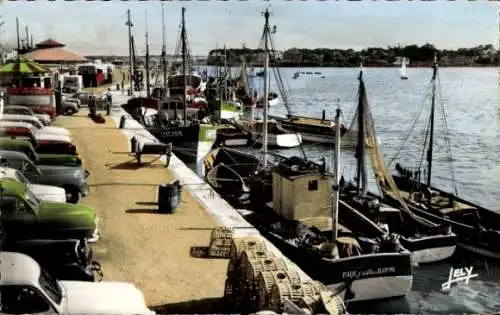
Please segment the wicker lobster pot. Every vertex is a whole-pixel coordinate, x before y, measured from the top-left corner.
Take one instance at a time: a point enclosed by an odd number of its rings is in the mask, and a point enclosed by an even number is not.
[[[274,257],[258,258],[245,260],[247,256],[243,253],[241,261],[242,269],[240,269],[240,292],[245,302],[246,310],[250,312],[256,312],[258,296],[258,291],[256,291],[256,282],[259,272],[264,271],[281,271],[285,272],[287,269],[287,265],[283,259]]]
[[[271,293],[272,286],[276,283],[282,283],[301,284],[300,274],[295,270],[289,270],[283,271],[260,271],[257,277],[255,290],[257,295],[256,306],[256,310],[263,310],[267,305],[269,297]]]
[[[230,249],[230,253],[229,255],[230,261],[228,265],[227,276],[230,277],[234,275],[232,274],[238,273],[239,265],[242,252],[246,250],[251,250],[262,251],[262,252],[266,250],[266,246],[262,241],[257,238],[253,237],[242,237],[240,238],[233,238]]]
[[[308,297],[314,298],[322,289],[322,287],[316,283],[312,282],[308,282],[300,284],[280,283],[275,283],[272,287],[270,296],[268,302],[268,307],[269,309],[278,313],[282,313],[282,309],[284,298],[288,298],[292,303],[297,303],[301,298]]]
[[[231,228],[223,227],[215,227],[211,233],[208,254],[211,257],[230,258],[230,250],[231,249],[233,232]]]

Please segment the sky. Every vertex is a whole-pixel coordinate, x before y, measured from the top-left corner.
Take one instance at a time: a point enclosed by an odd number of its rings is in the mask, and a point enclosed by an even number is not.
[[[270,24],[278,26],[274,39],[276,49],[282,50],[292,48],[333,48],[358,50],[368,47],[381,47],[430,43],[441,49],[453,49],[488,44],[499,45],[499,5],[489,1],[354,1],[285,1],[281,0],[213,1],[164,1],[167,53],[173,54],[178,41],[182,7],[186,7],[186,26],[190,48],[193,55],[205,55],[212,49],[218,47],[239,48],[244,44],[250,48],[258,48],[264,22],[261,12],[268,7],[272,13]],[[37,43],[50,37],[65,44],[67,49],[85,55],[128,55],[128,33],[126,25],[126,11],[130,8],[136,46],[139,53],[143,52],[145,46],[146,16],[151,54],[160,54],[162,42],[162,18],[160,1],[67,1],[0,1],[0,16],[5,22],[0,31],[0,41],[16,45],[16,16],[19,20],[21,37],[25,36],[26,24]]]

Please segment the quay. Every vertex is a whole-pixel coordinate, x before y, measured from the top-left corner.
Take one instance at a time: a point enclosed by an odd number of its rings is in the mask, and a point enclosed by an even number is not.
[[[118,105],[125,103],[129,97],[113,90],[113,107],[110,116],[106,116],[106,122],[102,124],[95,123],[87,116],[88,110],[83,108],[73,116],[60,116],[55,125],[69,129],[85,167],[90,173],[88,180],[90,192],[81,202],[94,208],[102,220],[102,239],[92,246],[95,258],[101,263],[106,281],[125,281],[133,283],[144,293],[148,306],[158,313],[221,313],[228,259],[195,258],[190,256],[190,247],[208,246],[211,230],[218,225],[234,228],[234,236],[257,236],[263,239],[267,247],[299,272],[303,280],[311,279],[285,257],[234,209],[216,193],[178,158],[172,155],[169,167],[165,167],[164,158],[138,168],[134,158],[130,154],[130,138],[135,137],[142,143],[158,142],[155,138],[133,119],[128,118],[123,129],[118,128],[121,117],[127,113]],[[158,186],[179,179],[184,188],[178,210],[173,214],[160,214],[156,212],[156,206]],[[143,162],[149,162],[158,158],[145,156]]]

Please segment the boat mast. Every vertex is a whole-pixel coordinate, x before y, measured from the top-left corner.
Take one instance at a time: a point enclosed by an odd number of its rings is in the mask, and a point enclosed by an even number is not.
[[[132,79],[134,72],[134,65],[132,59],[133,52],[132,51],[132,37],[131,28],[133,25],[131,21],[130,13],[130,9],[127,9],[127,19],[126,26],[128,26],[128,30],[129,50],[129,71],[131,90],[133,93],[134,89],[134,84],[132,83]]]
[[[169,109],[168,92],[167,94],[168,89],[167,80],[167,65],[166,44],[165,26],[164,9],[164,4],[162,0],[161,4],[162,10],[162,58],[161,62],[162,62],[163,81],[163,85],[165,96],[167,99],[167,109]],[[160,107],[161,101],[160,99],[159,105],[159,109],[160,111]],[[161,95],[160,98],[161,100]]]
[[[367,178],[365,162],[365,131],[364,116],[365,104],[364,106],[365,91],[363,79],[363,69],[361,63],[360,70],[359,78],[358,105],[358,125],[357,146],[356,150],[357,164],[357,191],[359,195],[365,195],[367,187]]]
[[[434,58],[433,68],[432,85],[431,112],[430,113],[430,125],[429,144],[429,148],[427,154],[428,169],[427,170],[427,186],[431,185],[432,164],[433,156],[433,146],[434,134],[435,100],[436,88],[437,66],[438,68],[437,60],[437,56],[435,53]]]
[[[146,70],[145,68],[146,74],[146,88],[147,98],[149,99],[151,95],[150,90],[150,81],[149,62],[149,50],[148,33],[147,14],[147,10],[146,12],[146,31],[145,35],[146,45]]]
[[[338,234],[337,228],[338,222],[338,213],[339,191],[340,190],[339,183],[339,179],[340,157],[340,143],[341,139],[340,134],[341,133],[340,126],[340,119],[341,111],[338,107],[336,111],[335,122],[335,140],[334,147],[335,145],[334,158],[334,179],[333,190],[334,188],[332,211],[332,241],[334,244],[337,240]]]
[[[224,44],[224,92],[224,101],[227,101],[228,99],[227,90],[228,84],[227,86],[228,74],[227,55],[226,47]]]
[[[269,79],[269,70],[268,72],[269,64],[269,51],[268,47],[269,25],[269,18],[270,14],[267,8],[264,13],[265,21],[265,25],[264,34],[265,38],[264,57],[264,97],[263,120],[263,166],[266,167],[267,165],[268,140],[268,111]]]
[[[181,33],[182,47],[182,73],[184,81],[183,94],[183,110],[184,122],[184,126],[187,126],[187,104],[186,100],[187,96],[187,90],[186,61],[186,40],[185,19],[185,7],[182,7],[182,17],[181,21],[182,25]]]
[[[17,62],[19,67],[19,71],[18,76],[19,81],[18,83],[19,87],[22,87],[22,78],[21,74],[20,55],[20,43],[19,26],[19,22],[18,17],[16,17],[16,21],[17,39]]]

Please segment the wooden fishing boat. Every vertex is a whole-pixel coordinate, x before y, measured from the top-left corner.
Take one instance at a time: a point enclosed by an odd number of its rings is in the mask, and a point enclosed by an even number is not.
[[[414,170],[407,169],[396,163],[396,169],[400,175],[393,177],[396,185],[404,199],[412,211],[431,221],[451,225],[453,232],[457,234],[459,246],[471,252],[484,256],[500,260],[500,248],[498,244],[500,240],[500,211],[494,211],[483,207],[459,197],[456,188],[454,193],[448,192],[434,186],[431,181],[433,171],[432,166],[434,146],[434,120],[436,109],[436,82],[438,74],[438,63],[435,57],[431,82],[431,110],[429,116],[429,128],[425,134],[428,136],[425,142],[427,150],[427,167],[424,171],[427,177],[421,176],[422,170],[418,167]],[[394,203],[395,201],[391,194],[387,193],[385,195],[388,201]],[[426,165],[421,161],[417,161],[417,165]],[[445,112],[443,107],[439,112]],[[448,137],[445,137],[445,142],[448,142]],[[449,161],[453,160],[450,156]]]
[[[224,147],[220,147],[211,151],[204,160],[205,172],[205,179],[210,186],[225,199],[229,201],[235,201],[244,202],[248,200],[250,189],[248,185],[248,179],[255,174],[258,169],[260,162],[258,158],[252,155],[232,149]]]
[[[297,133],[285,132],[281,131],[278,127],[276,121],[268,121],[268,146],[272,147],[281,148],[291,148],[296,147],[301,145],[302,141],[301,134]],[[238,123],[241,128],[247,132],[251,133],[253,141],[262,145],[263,143],[263,132],[264,122],[260,120],[247,120],[241,119]]]
[[[378,226],[354,209],[347,206],[352,212],[338,212],[331,193],[332,175],[325,171],[325,166],[303,160],[299,158],[291,158],[284,161],[272,169],[272,189],[273,199],[267,206],[255,209],[253,213],[245,214],[246,219],[312,278],[325,284],[330,290],[339,295],[347,302],[352,302],[381,299],[403,296],[410,292],[412,281],[412,265],[410,252],[400,245],[397,239],[385,233],[380,238],[370,238],[355,232],[359,230],[369,230],[382,231]],[[342,216],[350,216],[349,222],[355,229],[338,224]]]
[[[413,213],[402,199],[392,177],[388,172],[380,149],[376,140],[375,125],[370,109],[361,70],[359,75],[358,104],[354,119],[357,123],[358,138],[357,149],[357,179],[355,184],[351,184],[341,193],[341,199],[347,204],[362,213],[377,224],[385,227],[386,231],[400,235],[401,244],[412,253],[412,259],[414,263],[428,263],[443,260],[452,256],[455,251],[457,239],[448,224],[443,226],[425,219]],[[392,207],[382,203],[376,196],[367,193],[366,147],[365,142],[371,143],[369,151],[377,184],[385,191],[391,193],[399,203]],[[376,237],[378,234],[366,236]],[[340,212],[346,210],[341,207]]]
[[[273,167],[267,167],[267,160],[265,156],[262,162],[263,169],[255,182],[259,189],[258,193],[262,192],[262,185],[257,185],[260,179],[265,179],[266,184],[271,176],[272,201],[265,206],[255,208],[253,212],[244,215],[262,234],[272,242],[289,258],[314,279],[323,282],[328,288],[348,301],[361,301],[387,298],[406,295],[411,290],[412,276],[411,254],[399,244],[398,240],[387,235],[381,240],[364,238],[344,229],[340,232],[337,217],[338,211],[338,198],[332,198],[332,187],[338,187],[338,155],[336,155],[335,185],[331,175],[326,171],[325,162],[321,165],[296,157],[286,159]],[[265,15],[264,40],[269,41],[269,13],[266,9]],[[356,227],[367,225],[376,228],[375,224],[359,215]],[[269,51],[265,50],[265,59],[268,60]],[[263,120],[267,123],[267,115],[265,111]],[[340,118],[340,110],[337,116],[337,124]],[[340,139],[340,130],[336,134]],[[264,137],[268,136],[265,128]],[[340,147],[340,140],[335,142]],[[267,197],[260,195],[261,200]],[[268,151],[264,144],[264,152]]]
[[[333,144],[335,136],[335,126],[333,120],[327,120],[325,116],[325,111],[323,111],[323,117],[319,118],[307,117],[295,115],[288,115],[288,117],[270,116],[269,117],[277,122],[277,128],[283,132],[291,132],[300,133],[303,140],[306,142],[328,144]],[[347,128],[342,124],[340,129],[342,137],[347,132]]]

